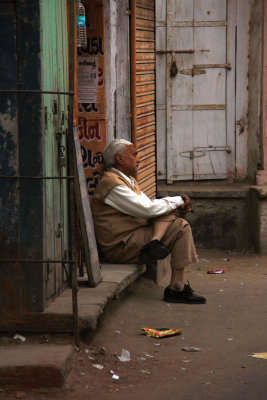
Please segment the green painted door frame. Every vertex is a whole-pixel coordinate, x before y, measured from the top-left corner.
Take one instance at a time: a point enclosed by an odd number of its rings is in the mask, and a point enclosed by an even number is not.
[[[69,94],[58,94],[58,92],[69,92],[68,69],[68,42],[67,19],[67,0],[40,0],[41,28],[41,56],[43,91],[55,91],[55,94],[43,94],[44,118],[44,168],[46,176],[59,177],[67,176],[67,138]],[[68,217],[68,198],[67,194],[68,182],[64,179],[45,180],[44,211],[44,236],[45,240],[44,247],[44,258],[54,260],[67,259],[69,250]],[[66,287],[66,276],[62,264],[45,264],[46,298],[46,302],[60,293]]]

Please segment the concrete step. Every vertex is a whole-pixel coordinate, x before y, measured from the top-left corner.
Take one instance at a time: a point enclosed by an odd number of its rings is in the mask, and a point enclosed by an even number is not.
[[[64,383],[65,377],[71,368],[71,356],[74,351],[72,345],[28,344],[18,344],[20,345],[6,346],[0,346],[0,384],[22,384],[26,386],[44,386],[61,387]]]
[[[87,332],[94,331],[107,303],[118,296],[123,290],[142,274],[146,271],[146,266],[137,264],[119,264],[101,263],[101,272],[104,280],[95,288],[88,287],[87,281],[86,277],[79,280],[78,301],[78,308],[80,332]],[[71,289],[66,289],[44,312],[36,313],[28,313],[22,316],[19,320],[13,321],[1,321],[1,331],[10,332],[56,332],[60,333],[69,332],[73,332],[72,294]]]

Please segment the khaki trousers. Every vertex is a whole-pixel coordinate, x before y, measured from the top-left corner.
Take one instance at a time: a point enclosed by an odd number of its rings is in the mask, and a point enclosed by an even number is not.
[[[155,221],[170,222],[170,224],[166,232],[161,241],[168,247],[171,253],[171,265],[172,269],[182,269],[186,266],[197,261],[197,257],[191,230],[189,223],[185,219],[180,218],[177,211],[174,211],[169,214],[154,218]],[[138,256],[142,247],[150,241],[153,235],[153,220],[152,221],[150,225],[138,229],[129,236],[125,241],[121,241],[114,249],[105,255],[111,262],[122,263],[138,263]]]

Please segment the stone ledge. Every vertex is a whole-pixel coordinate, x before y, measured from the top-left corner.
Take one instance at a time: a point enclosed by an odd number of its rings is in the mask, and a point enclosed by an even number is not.
[[[0,384],[22,384],[28,386],[46,386],[61,387],[64,383],[65,376],[71,369],[70,359],[73,352],[73,347],[70,345],[55,345],[45,344],[41,345],[27,344],[22,344],[14,346],[0,346]]]
[[[256,194],[259,199],[263,199],[267,198],[267,185],[263,186],[251,186],[250,189],[252,192]]]
[[[103,280],[97,287],[92,288],[87,286],[85,277],[79,282],[78,299],[78,307],[80,332],[86,332],[94,331],[97,327],[98,322],[107,303],[118,296],[122,291],[142,274],[146,271],[146,265],[130,264],[114,264],[102,263],[101,268]],[[1,332],[15,332],[56,332],[60,333],[69,332],[73,332],[72,297],[72,293],[71,289],[66,289],[44,312],[38,313],[28,313],[18,320],[14,321],[1,321]]]
[[[193,186],[192,183],[188,184],[182,183],[176,183],[169,185],[162,183],[158,183],[158,193],[159,197],[171,196],[175,196],[181,194],[185,194],[192,198],[246,198],[249,192],[250,186],[241,184],[215,184],[195,183]]]

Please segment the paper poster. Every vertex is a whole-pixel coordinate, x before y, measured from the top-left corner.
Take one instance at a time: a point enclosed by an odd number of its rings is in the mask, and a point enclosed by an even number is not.
[[[97,103],[98,74],[98,57],[92,56],[79,56],[78,59],[78,103]]]

